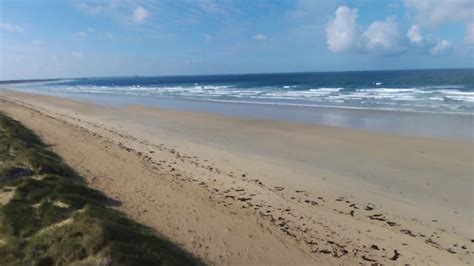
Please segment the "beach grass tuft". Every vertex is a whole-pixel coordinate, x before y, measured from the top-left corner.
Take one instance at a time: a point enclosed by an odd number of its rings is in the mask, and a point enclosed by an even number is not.
[[[151,229],[131,220],[123,214],[111,208],[108,204],[111,200],[102,193],[86,186],[82,177],[75,172],[34,133],[6,115],[0,112],[0,193],[14,193],[8,200],[0,203],[0,265],[172,265],[199,265],[203,263],[168,240],[159,236]]]

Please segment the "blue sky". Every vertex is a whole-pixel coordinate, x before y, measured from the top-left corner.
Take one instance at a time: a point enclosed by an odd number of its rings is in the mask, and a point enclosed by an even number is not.
[[[48,0],[2,0],[0,6],[0,79],[4,79],[137,75],[169,75],[282,72],[331,71],[384,69],[474,67],[474,0],[407,0],[403,1],[365,0],[354,1],[304,0],[158,0],[129,1],[107,0],[102,1]]]

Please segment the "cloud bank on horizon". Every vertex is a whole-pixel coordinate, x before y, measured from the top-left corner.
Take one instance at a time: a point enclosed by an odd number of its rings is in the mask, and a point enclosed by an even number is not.
[[[0,20],[0,79],[94,76],[202,74],[273,72],[359,70],[372,69],[435,68],[474,67],[474,0],[339,1],[299,0],[272,1],[268,0],[155,0],[122,0],[84,1],[74,0],[59,2],[42,3],[26,1],[1,1],[2,16]]]

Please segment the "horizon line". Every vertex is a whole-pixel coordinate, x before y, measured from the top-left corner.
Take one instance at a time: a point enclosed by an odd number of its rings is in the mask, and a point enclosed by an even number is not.
[[[472,67],[448,68],[424,68],[390,69],[368,70],[351,70],[329,71],[307,71],[285,72],[273,72],[239,73],[215,74],[188,74],[166,75],[123,75],[101,76],[73,77],[57,77],[55,78],[15,79],[0,80],[0,84],[11,83],[29,82],[44,81],[53,81],[57,80],[78,79],[103,78],[124,78],[137,77],[141,78],[164,77],[194,77],[217,76],[238,76],[261,75],[267,75],[290,74],[301,74],[324,73],[338,73],[361,72],[379,72],[402,71],[415,71],[450,70],[474,70],[474,66]]]

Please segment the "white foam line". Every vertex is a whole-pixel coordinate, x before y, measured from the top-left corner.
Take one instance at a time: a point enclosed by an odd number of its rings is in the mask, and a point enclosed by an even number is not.
[[[356,107],[350,106],[327,105],[309,104],[285,103],[266,102],[242,101],[223,100],[213,99],[191,98],[186,99],[189,100],[201,101],[216,102],[229,103],[244,104],[267,105],[285,106],[292,107],[302,107],[325,108],[343,109],[358,110],[372,110],[383,111],[404,112],[417,113],[440,114],[463,115],[470,116],[474,116],[474,114],[470,113],[462,112],[451,112],[453,111],[441,112],[427,111],[407,109],[385,108]],[[164,97],[162,98],[176,99],[172,97]]]
[[[429,91],[420,91],[415,88],[386,88],[358,89],[348,92],[339,92],[345,88],[328,88],[324,87],[300,91],[270,91],[251,89],[239,89],[234,87],[222,85],[184,86],[169,86],[161,87],[153,86],[147,87],[133,86],[107,86],[85,85],[57,86],[47,86],[43,87],[52,92],[61,93],[77,93],[111,95],[126,95],[163,97],[193,99],[203,101],[250,104],[306,107],[317,107],[345,109],[395,111],[427,113],[473,115],[468,109],[462,112],[452,111],[437,111],[417,110],[413,107],[432,108],[437,108],[432,105],[417,105],[416,102],[442,102],[444,98],[462,102],[463,107],[471,108],[474,98],[474,92],[465,92],[453,89],[431,90],[432,97],[418,98],[417,93],[425,93]],[[401,108],[367,107],[362,107],[339,105],[312,104],[300,103],[253,101],[246,101],[245,98],[267,100],[302,100],[313,102],[341,103],[345,100],[370,104],[372,103],[386,105],[396,105]],[[221,96],[241,98],[243,100],[209,99]],[[452,104],[446,104],[445,109],[456,110]],[[405,106],[402,101],[409,101],[414,103]],[[381,104],[375,100],[387,100]],[[35,89],[41,92],[41,87]]]

